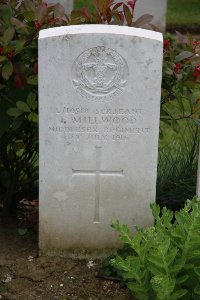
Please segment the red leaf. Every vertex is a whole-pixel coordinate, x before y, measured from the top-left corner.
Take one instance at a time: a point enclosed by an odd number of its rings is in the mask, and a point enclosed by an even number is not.
[[[132,14],[128,6],[124,4],[123,7],[124,15],[128,26],[131,26],[132,24]]]
[[[19,74],[15,74],[14,79],[14,81],[16,88],[24,88],[25,84],[25,80],[22,75],[18,73]]]
[[[121,6],[123,5],[123,2],[118,2],[120,3],[115,4],[113,8],[112,9],[112,10],[116,10]]]

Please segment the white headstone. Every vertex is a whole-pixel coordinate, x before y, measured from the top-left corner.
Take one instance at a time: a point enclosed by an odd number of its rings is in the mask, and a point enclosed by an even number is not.
[[[149,204],[155,200],[160,107],[163,45],[161,33],[133,28],[103,25],[81,25],[48,29],[40,31],[39,42],[39,76],[40,180],[40,247],[41,253],[71,255],[75,253],[79,255],[89,253],[95,255],[109,252],[119,246],[118,236],[110,226],[111,222],[116,219],[128,224],[133,229],[135,225],[148,226],[153,222]]]
[[[45,2],[50,3],[56,4],[57,3],[61,4],[65,9],[65,12],[68,14],[70,14],[73,9],[74,1],[75,0],[45,0]]]
[[[150,14],[154,16],[154,18],[152,22],[155,25],[163,32],[165,31],[166,26],[166,22],[167,4],[167,0],[137,0],[135,8],[135,17],[137,18],[145,14]]]
[[[166,24],[167,3],[167,0],[137,0],[135,7],[134,16],[135,20],[145,14],[149,14],[154,16],[154,18],[151,23],[157,26],[158,28],[161,32],[165,32]],[[116,3],[119,2],[123,2],[127,5],[127,1],[123,0],[118,0],[114,2]]]
[[[196,193],[199,198],[200,198],[200,145],[199,148],[199,159],[198,164],[197,179],[197,188]]]

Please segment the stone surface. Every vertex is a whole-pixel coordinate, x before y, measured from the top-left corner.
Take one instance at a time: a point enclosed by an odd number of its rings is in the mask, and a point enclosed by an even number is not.
[[[150,225],[153,221],[149,204],[155,200],[157,164],[162,67],[162,34],[151,31],[125,27],[102,25],[85,25],[54,28],[40,31],[39,44],[39,76],[40,180],[40,247],[41,253],[50,254],[73,255],[85,255],[90,253],[97,255],[108,253],[119,246],[118,234],[110,227],[111,221],[117,219],[129,225],[133,230],[135,225],[144,226]]]
[[[152,22],[154,24],[163,32],[165,31],[166,26],[166,22],[167,4],[167,0],[138,0],[136,4],[135,13],[135,17],[137,18],[145,14],[150,14],[154,16],[154,18]]]
[[[74,1],[72,0],[56,0],[58,1],[50,0],[46,0],[47,3],[58,3],[62,5],[65,9],[66,13],[69,13],[67,14],[71,13],[71,12],[73,9]]]

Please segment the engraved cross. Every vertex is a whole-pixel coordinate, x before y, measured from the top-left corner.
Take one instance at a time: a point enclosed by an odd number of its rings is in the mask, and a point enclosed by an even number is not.
[[[95,200],[94,219],[94,223],[100,223],[100,212],[99,214],[100,206],[100,177],[101,175],[114,176],[118,176],[122,177],[123,175],[123,170],[117,171],[113,171],[101,170],[101,165],[102,147],[95,146],[96,152],[96,166],[95,170],[78,170],[72,169],[72,176],[79,175],[95,175]]]

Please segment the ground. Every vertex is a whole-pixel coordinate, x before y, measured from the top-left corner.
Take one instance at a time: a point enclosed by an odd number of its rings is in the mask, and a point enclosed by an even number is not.
[[[0,299],[5,300],[32,300],[30,299],[52,300],[56,299],[63,300],[71,300],[75,299],[80,300],[109,300],[113,299],[118,300],[132,300],[134,299],[126,288],[120,285],[118,281],[106,280],[100,276],[102,264],[101,260],[75,260],[57,257],[51,258],[37,256],[37,233],[30,230],[26,235],[20,236],[17,230],[17,225],[14,221],[1,222],[0,223]]]

